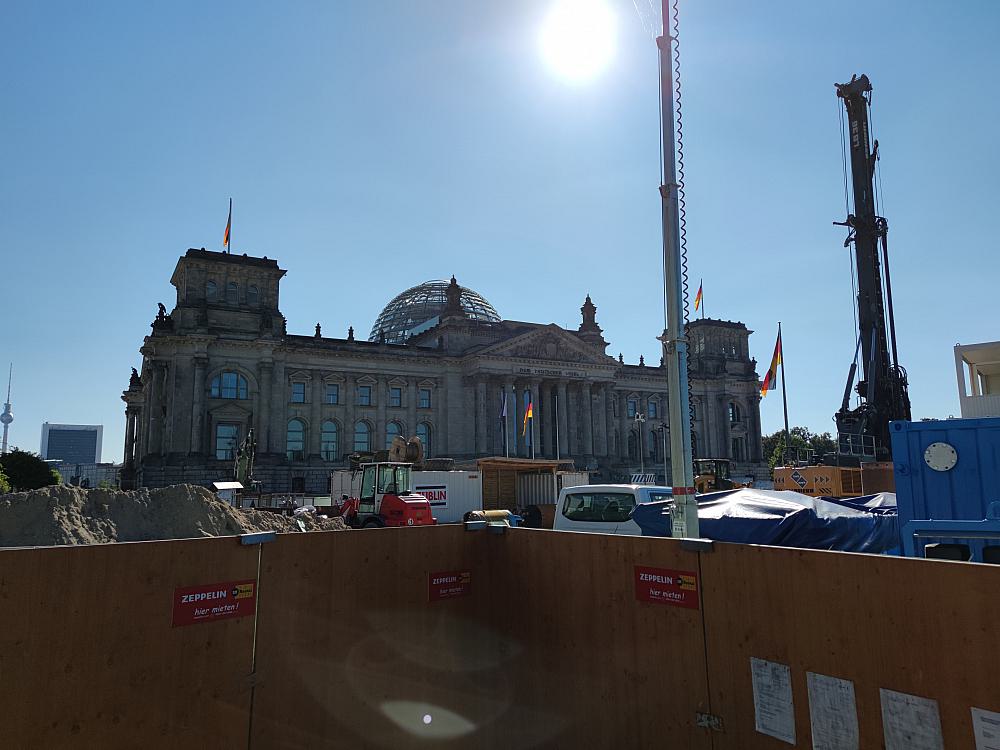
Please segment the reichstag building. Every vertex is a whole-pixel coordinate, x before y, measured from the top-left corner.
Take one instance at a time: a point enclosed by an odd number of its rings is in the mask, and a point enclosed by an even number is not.
[[[430,281],[404,291],[388,303],[364,340],[349,330],[344,338],[324,336],[318,324],[313,335],[289,334],[279,306],[280,281],[285,273],[274,259],[190,249],[178,261],[170,282],[176,289],[176,304],[169,313],[162,306],[141,348],[142,360],[122,397],[126,404],[125,481],[151,487],[186,482],[205,485],[232,476],[234,452],[252,428],[257,442],[255,472],[265,491],[325,493],[329,470],[346,466],[350,453],[385,448],[395,436],[420,436],[428,455],[470,461],[479,457],[504,456],[568,459],[592,472],[595,480],[618,481],[642,469],[663,476],[666,421],[666,370],[660,363],[627,363],[610,355],[590,297],[583,302],[578,329],[504,319],[485,298],[455,281]],[[750,332],[742,323],[705,319],[689,323],[695,456],[732,458],[736,474],[760,468],[759,375],[747,349]],[[523,431],[525,408],[530,400],[533,417]]]

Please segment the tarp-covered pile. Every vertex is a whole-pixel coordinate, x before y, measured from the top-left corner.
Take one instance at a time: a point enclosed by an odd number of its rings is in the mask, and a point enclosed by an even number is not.
[[[895,496],[890,493],[846,499],[814,498],[797,492],[741,489],[706,494],[698,496],[700,537],[721,541],[841,551],[880,553],[898,547],[899,543]],[[640,527],[644,536],[670,536],[670,508],[672,501],[640,504],[634,511],[633,519]]]

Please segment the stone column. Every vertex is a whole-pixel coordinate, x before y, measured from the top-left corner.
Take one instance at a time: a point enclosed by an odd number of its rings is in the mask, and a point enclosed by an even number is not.
[[[619,427],[620,435],[619,454],[626,463],[630,461],[629,454],[630,418],[628,415],[628,392],[622,392],[618,394],[619,412]]]
[[[354,450],[357,388],[356,383],[356,374],[346,374],[344,385],[344,391],[342,395],[344,407],[344,417],[345,423],[343,427],[344,432],[341,450],[343,454],[351,454]]]
[[[373,396],[375,400],[376,407],[375,430],[373,436],[373,450],[383,450],[386,446],[386,406],[388,398],[387,382],[385,377],[379,376],[376,384],[373,388]]]
[[[257,430],[256,441],[261,452],[270,453],[270,434],[269,436],[272,395],[272,383],[273,361],[263,361],[258,364],[258,377],[260,386],[258,395],[257,416],[256,414]]]
[[[150,400],[148,450],[149,454],[160,454],[163,446],[163,428],[164,424],[162,400],[163,402],[166,364],[155,360],[152,364],[153,378]]]
[[[608,436],[606,428],[606,386],[603,384],[599,384],[596,389],[596,404],[594,408],[594,450],[596,456],[604,457],[608,455]]]
[[[593,459],[594,453],[593,426],[593,397],[590,383],[586,382],[581,384],[581,393],[582,405],[581,416],[583,423],[582,435],[583,443],[581,450],[588,462]]]
[[[569,456],[569,447],[568,400],[567,383],[563,380],[559,380],[556,387],[558,400],[557,407],[559,426],[559,438],[558,436],[559,448],[558,455],[562,458]]]
[[[607,454],[610,459],[618,458],[619,453],[618,448],[614,441],[615,424],[614,411],[614,403],[616,396],[612,386],[608,385],[604,390],[605,412],[605,419],[607,439]]]
[[[307,455],[319,456],[321,451],[321,427],[322,423],[321,412],[323,382],[320,371],[311,372],[312,380],[312,389],[310,409],[310,426],[308,437]]]
[[[130,406],[126,406],[126,425],[124,463],[125,466],[134,466],[135,460],[135,439],[137,416],[135,407]]]
[[[408,434],[403,437],[408,437],[416,436],[417,424],[417,406],[419,394],[418,379],[414,377],[407,380],[407,391],[405,395],[407,399],[407,422],[406,429]]]
[[[541,417],[542,411],[541,384],[541,380],[532,380],[529,384],[531,394],[530,397],[533,408],[532,411],[533,416],[528,426],[531,435],[530,446],[527,454],[530,458],[533,449],[535,457],[538,458],[545,454],[541,441]]]
[[[642,393],[639,398],[639,410],[647,420],[640,425],[637,432],[638,436],[639,448],[642,453],[644,464],[648,466],[651,460],[649,453],[649,436],[652,426],[648,417],[648,404],[649,402],[648,393]]]
[[[511,456],[516,456],[516,442],[513,425],[516,424],[516,407],[515,388],[513,380],[504,380],[503,388],[507,401],[507,417],[504,421],[504,428],[505,432],[500,444],[500,450],[498,450],[498,455],[504,455],[504,447],[506,444],[506,451]]]
[[[484,456],[487,452],[487,422],[489,410],[487,400],[487,390],[485,378],[481,376],[477,378],[475,386],[475,426],[476,430],[475,437],[475,454],[478,456]]]
[[[198,454],[203,452],[203,440],[205,433],[205,375],[208,359],[204,357],[193,357],[193,385],[190,442],[190,453]]]
[[[285,363],[279,360],[275,365],[271,397],[271,424],[269,446],[269,452],[284,455],[286,451],[285,441],[287,428],[287,420],[289,392],[285,374]]]
[[[567,391],[567,401],[566,405],[568,421],[568,425],[567,436],[568,440],[567,447],[567,456],[574,458],[578,457],[580,450],[580,443],[579,436],[580,428],[578,416],[579,399],[577,384],[568,384]]]

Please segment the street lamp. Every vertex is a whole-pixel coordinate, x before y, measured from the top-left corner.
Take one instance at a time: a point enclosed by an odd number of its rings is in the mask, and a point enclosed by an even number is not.
[[[638,453],[640,458],[640,474],[644,473],[644,445],[642,431],[642,426],[646,419],[645,415],[640,411],[637,410],[634,416],[634,420],[636,425],[638,437],[637,442]]]

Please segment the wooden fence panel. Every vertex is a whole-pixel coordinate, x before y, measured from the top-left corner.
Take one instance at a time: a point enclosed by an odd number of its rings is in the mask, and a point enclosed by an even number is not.
[[[698,554],[682,550],[679,542],[674,540],[516,529],[504,536],[486,539],[496,571],[495,578],[502,597],[494,600],[493,619],[498,630],[509,635],[512,657],[507,676],[516,690],[519,702],[527,705],[519,720],[534,732],[508,747],[592,748],[635,747],[711,748],[709,732],[696,726],[696,713],[708,710],[702,618],[700,610],[636,600],[635,566],[698,573]]]
[[[750,662],[751,656],[790,666],[794,708],[795,747],[812,748],[807,687],[807,671],[853,681],[862,749],[884,747],[880,687],[938,701],[945,748],[974,748],[970,707],[1000,712],[1000,641],[997,636],[1000,619],[1000,568],[994,566],[716,543],[714,552],[702,554],[707,653],[713,712],[724,719],[724,732],[715,734],[715,749],[779,748],[791,745],[756,731]]]
[[[508,704],[513,689],[505,672],[504,637],[491,627],[483,607],[490,602],[491,584],[485,532],[469,533],[460,525],[413,528],[388,528],[282,537],[263,547],[257,645],[257,674],[251,748],[398,748],[436,746],[505,747],[503,720],[512,720]],[[429,584],[431,573],[470,572],[469,593],[449,599],[430,601]]]
[[[0,551],[0,705],[4,706],[0,729],[0,747],[9,748],[173,748],[191,746],[246,747],[249,723],[250,691],[246,681],[250,671],[254,624],[252,616],[172,628],[173,601],[175,588],[256,579],[258,554],[256,547],[240,547],[234,538],[5,550]]]

